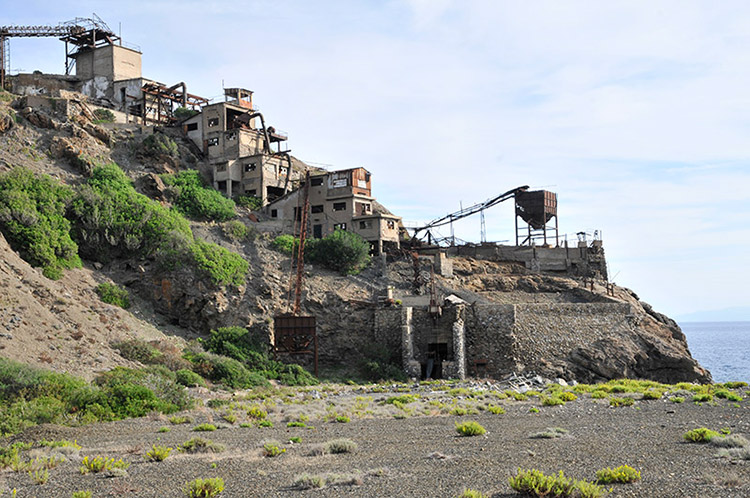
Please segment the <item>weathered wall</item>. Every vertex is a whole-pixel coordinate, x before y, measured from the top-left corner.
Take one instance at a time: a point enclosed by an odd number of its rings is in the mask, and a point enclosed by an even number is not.
[[[467,370],[470,375],[482,375],[482,369],[488,377],[498,377],[516,369],[516,363],[513,358],[513,331],[515,320],[515,307],[511,305],[475,305],[467,309],[466,340],[466,354]],[[477,362],[479,362],[479,371],[477,371]]]
[[[448,358],[443,364],[443,377],[461,377],[464,373],[498,378],[514,371],[539,371],[548,368],[550,358],[566,358],[581,347],[616,336],[632,333],[633,325],[630,305],[623,303],[594,303],[590,304],[545,304],[446,306],[436,324],[426,308],[408,308],[409,324],[405,323],[407,315],[390,309],[375,311],[375,336],[377,342],[393,347],[401,347],[405,369],[415,369],[409,362],[424,364],[428,359],[427,349],[429,343],[444,343],[448,345]],[[408,337],[402,332],[408,324]]]
[[[631,311],[630,305],[623,303],[593,303],[589,304],[531,304],[515,305],[515,315],[513,335],[513,355],[521,365],[525,365],[532,370],[545,359],[558,357],[565,358],[578,348],[613,336],[629,334],[633,328],[629,318]]]

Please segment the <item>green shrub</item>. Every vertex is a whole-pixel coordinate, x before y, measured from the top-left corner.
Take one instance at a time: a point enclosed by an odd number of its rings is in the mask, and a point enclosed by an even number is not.
[[[297,246],[297,240],[292,235],[284,234],[276,237],[271,243],[272,247],[278,251],[288,255],[292,255]]]
[[[723,384],[723,386],[729,389],[737,389],[739,388],[748,386],[748,383],[743,381],[731,381]]]
[[[168,458],[172,449],[168,447],[160,445],[152,445],[152,449],[146,453],[145,457],[148,461],[155,462],[160,462]]]
[[[580,481],[565,477],[561,470],[557,476],[546,476],[540,471],[534,469],[530,470],[523,470],[519,469],[517,475],[510,478],[509,483],[512,489],[519,493],[534,497],[539,497],[552,496],[560,498],[565,497],[596,498],[604,496],[604,489],[598,485],[584,481]]]
[[[549,397],[545,397],[543,396],[541,400],[543,406],[558,406],[565,405],[565,401],[562,399],[557,395]]]
[[[276,457],[286,452],[286,449],[279,447],[279,443],[275,442],[268,442],[263,445],[263,455],[267,457]]]
[[[157,132],[145,138],[143,141],[139,152],[143,155],[153,157],[161,155],[165,155],[176,158],[178,155],[178,149],[177,145],[173,139],[163,133]]]
[[[673,396],[669,398],[669,400],[670,402],[678,404],[684,402],[684,398],[680,396]]]
[[[503,407],[495,405],[488,405],[486,410],[493,414],[503,414],[505,413],[505,409]]]
[[[117,342],[112,344],[113,348],[118,350],[119,353],[123,358],[145,364],[157,364],[163,355],[160,351],[150,344],[142,339],[135,338],[124,341]]]
[[[190,370],[185,369],[181,369],[175,372],[176,378],[176,382],[181,385],[188,387],[195,387],[200,386],[205,387],[206,384],[204,379],[196,373]]]
[[[626,397],[622,398],[612,397],[614,398],[610,398],[609,402],[610,406],[614,407],[627,406],[632,406],[634,403],[634,399],[630,397]]]
[[[173,115],[176,119],[180,120],[188,118],[193,116],[199,114],[199,111],[180,106],[174,110]]]
[[[685,433],[683,436],[684,439],[689,442],[700,443],[706,443],[710,442],[713,438],[721,436],[718,432],[708,429],[704,427],[700,427],[702,428],[693,429]]]
[[[160,255],[167,261],[170,254],[175,253],[178,259],[184,255],[193,239],[189,224],[178,212],[164,208],[158,203],[136,192],[130,180],[117,165],[111,164],[94,168],[92,175],[85,184],[79,187],[69,209],[73,224],[72,234],[78,243],[81,254],[88,259],[103,262],[116,258],[149,257]]]
[[[640,471],[638,471],[627,465],[623,465],[614,469],[608,468],[600,470],[596,472],[597,484],[623,483],[629,483],[637,481],[641,479]]]
[[[242,389],[257,386],[264,386],[269,385],[268,380],[259,373],[250,371],[240,362],[235,359],[208,353],[201,353],[191,357],[191,361],[195,364],[195,369],[214,382],[222,383],[226,386],[237,389]]]
[[[400,365],[400,358],[396,352],[380,344],[371,344],[364,353],[364,357],[360,364],[359,370],[364,379],[374,382],[391,380],[398,381],[406,381],[407,377]]]
[[[466,489],[462,492],[463,493],[457,497],[460,498],[488,498],[488,496],[481,492],[477,490],[471,489]]]
[[[743,397],[741,395],[733,393],[729,393],[726,398],[728,401],[737,402],[742,401],[743,399]]]
[[[170,423],[175,425],[191,423],[192,419],[188,416],[173,416],[168,419]]]
[[[274,425],[272,421],[268,420],[260,420],[262,421],[258,422],[258,427],[263,427],[272,428]]]
[[[692,401],[699,403],[712,401],[713,397],[711,394],[705,393],[701,393],[703,394],[697,394],[692,397]]]
[[[241,241],[246,240],[250,234],[250,230],[245,224],[238,220],[231,220],[223,224],[222,229],[223,232],[226,237],[232,240]]]
[[[404,394],[402,395],[389,397],[383,402],[386,404],[408,404],[416,401],[419,399],[419,395],[409,394]]]
[[[80,474],[99,473],[113,469],[118,469],[125,470],[131,465],[119,458],[116,462],[114,458],[110,458],[99,456],[92,457],[88,456],[83,458],[80,470]]]
[[[92,492],[87,490],[85,491],[76,491],[72,493],[71,498],[92,498]]]
[[[264,420],[267,416],[267,412],[259,406],[251,406],[247,411],[247,416],[252,419],[259,420]]]
[[[186,453],[219,453],[225,451],[225,446],[207,439],[196,437],[187,441],[178,447],[178,451]]]
[[[95,379],[95,383],[102,388],[107,397],[102,401],[109,405],[116,418],[139,417],[154,411],[169,413],[190,408],[193,404],[191,398],[181,385],[177,384],[174,373],[161,366],[152,366],[141,369],[131,369],[123,367],[117,367],[110,371],[102,374]]]
[[[336,417],[335,420],[338,423],[349,423],[351,420],[349,416],[344,415],[340,415]]]
[[[253,211],[260,211],[262,207],[262,200],[260,197],[245,195],[242,195],[235,197],[235,203],[240,206],[247,208]]]
[[[78,255],[78,247],[71,237],[71,224],[64,216],[67,206],[73,195],[72,191],[47,175],[36,177],[32,172],[23,168],[15,168],[9,172],[0,174],[0,229],[10,245],[26,261],[33,266],[42,268],[46,277],[55,279],[62,276],[62,270],[81,267],[81,261]]]
[[[474,421],[468,421],[463,423],[455,423],[455,428],[459,435],[467,437],[474,436],[482,435],[486,433],[486,430],[478,423]]]
[[[241,327],[224,327],[212,331],[204,346],[210,352],[226,356],[238,362],[247,373],[248,378],[242,377],[243,385],[236,385],[231,387],[248,387],[267,384],[266,379],[276,379],[287,385],[310,385],[317,384],[317,380],[308,372],[298,365],[281,363],[270,358],[270,350],[268,345],[258,336]],[[235,368],[240,373],[242,372]]]
[[[359,235],[353,232],[338,230],[321,239],[314,240],[306,250],[306,254],[311,262],[318,263],[347,275],[358,273],[370,263],[370,244]]]
[[[179,211],[189,217],[200,220],[225,221],[236,217],[234,202],[224,196],[216,190],[206,185],[197,170],[180,171],[175,175],[162,175],[164,183],[174,188],[175,195],[174,204]]]
[[[194,427],[192,431],[203,432],[211,432],[216,430],[217,429],[215,425],[207,423],[204,423]]]
[[[183,490],[186,496],[190,498],[212,498],[219,495],[224,489],[225,485],[223,479],[219,478],[214,478],[202,479],[198,478],[185,484]]]
[[[287,427],[292,428],[307,428],[307,426],[304,422],[296,421],[291,421],[287,423]]]
[[[115,121],[115,116],[111,111],[107,109],[98,108],[93,111],[93,114],[95,119],[94,124],[104,123],[111,123]]]
[[[125,289],[120,287],[115,284],[107,283],[100,283],[96,288],[96,292],[97,294],[103,302],[121,307],[121,308],[126,309],[130,307],[129,292]]]
[[[189,250],[192,256],[196,268],[209,277],[214,284],[219,285],[233,285],[238,286],[244,284],[249,266],[246,260],[241,256],[215,244],[198,240],[189,246]]]

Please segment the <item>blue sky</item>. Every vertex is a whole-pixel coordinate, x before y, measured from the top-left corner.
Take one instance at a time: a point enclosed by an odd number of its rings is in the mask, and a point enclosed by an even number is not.
[[[377,199],[408,221],[426,221],[525,184],[558,192],[561,232],[601,229],[611,270],[617,283],[631,288],[659,310],[672,315],[750,305],[744,282],[750,281],[750,266],[746,257],[750,227],[750,3],[739,1],[476,1],[430,0],[376,1],[242,1],[57,2],[1,0],[0,24],[52,24],[95,12],[128,41],[142,47],[144,76],[169,84],[185,81],[190,92],[212,98],[221,95],[221,85],[250,87],[268,122],[289,133],[292,152],[301,159],[335,168],[363,166],[373,172]],[[11,69],[63,72],[63,46],[59,41],[24,39],[11,41]],[[486,213],[488,241],[513,238],[512,206],[501,205]],[[479,217],[456,226],[457,237],[479,241]]]

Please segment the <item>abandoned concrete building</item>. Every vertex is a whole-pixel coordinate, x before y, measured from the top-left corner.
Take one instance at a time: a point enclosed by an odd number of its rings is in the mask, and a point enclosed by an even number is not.
[[[0,26],[0,84],[9,86],[12,92],[21,95],[35,95],[55,97],[64,97],[66,92],[75,92],[87,96],[90,102],[118,111],[116,118],[120,123],[139,120],[143,123],[168,123],[176,121],[172,111],[178,106],[194,109],[206,104],[209,100],[188,93],[184,81],[169,87],[164,84],[142,76],[142,53],[138,47],[124,43],[101,19],[95,16],[87,19],[79,18],[55,26]],[[39,73],[9,75],[9,52],[7,40],[12,37],[57,37],[65,43],[65,75]]]
[[[399,230],[401,218],[394,215],[376,201],[372,194],[372,175],[364,167],[330,172],[325,171],[311,174],[309,190],[309,233],[315,238],[322,238],[337,230],[351,231],[358,234],[371,244],[374,255],[400,248]],[[296,224],[301,218],[303,188],[298,188],[289,194],[270,203],[264,210],[271,219],[277,220],[284,231],[292,233]]]
[[[287,134],[266,125],[263,115],[254,108],[252,100],[253,91],[242,88],[224,88],[225,101],[204,105],[200,114],[189,118],[181,123],[187,136],[203,150],[211,166],[214,188],[230,197],[241,195],[257,197],[265,204],[289,192],[299,181],[300,173],[306,166],[280,147],[287,139]],[[276,150],[271,149],[276,143]]]

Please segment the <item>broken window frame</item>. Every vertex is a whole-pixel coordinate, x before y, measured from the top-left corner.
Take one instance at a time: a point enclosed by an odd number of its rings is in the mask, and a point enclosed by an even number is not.
[[[332,210],[335,211],[346,211],[346,202],[334,202],[332,205]]]

